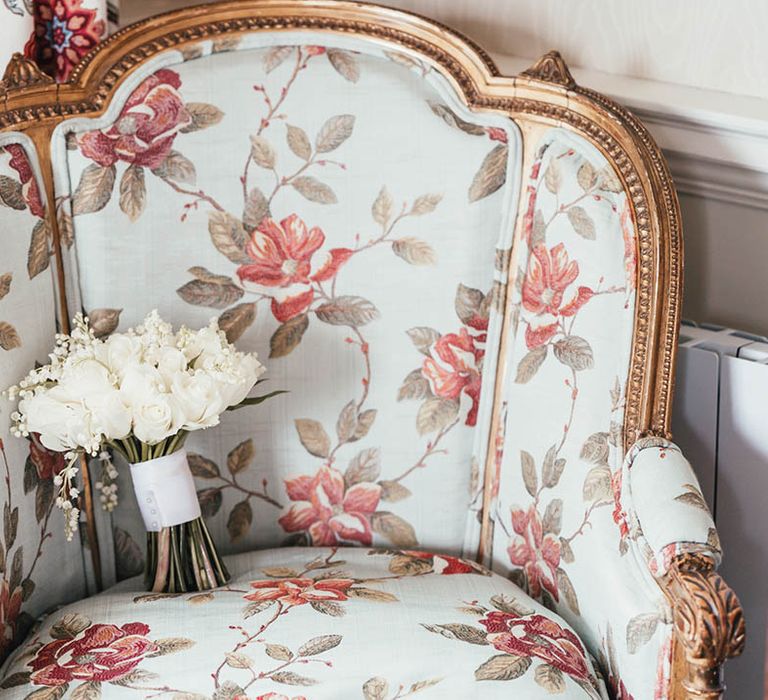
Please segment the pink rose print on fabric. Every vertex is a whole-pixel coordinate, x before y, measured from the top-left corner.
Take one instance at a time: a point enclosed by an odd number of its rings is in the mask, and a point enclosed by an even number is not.
[[[17,171],[22,185],[22,192],[26,203],[34,217],[43,218],[45,215],[45,207],[43,203],[41,195],[31,164],[27,155],[22,146],[18,144],[9,144],[4,148],[11,156],[9,165]]]
[[[254,591],[244,596],[245,599],[254,602],[279,601],[290,606],[302,605],[313,602],[344,601],[348,599],[347,592],[354,582],[352,579],[325,579],[317,580],[309,578],[289,578],[289,579],[255,581],[249,584]]]
[[[538,316],[546,314],[557,317],[571,317],[594,296],[595,292],[587,286],[580,286],[573,297],[564,305],[563,300],[565,290],[578,278],[579,266],[575,260],[569,260],[564,244],[560,243],[548,250],[544,244],[534,247],[522,287],[522,305],[528,311]],[[525,335],[526,344],[530,350],[542,345],[551,339],[561,328],[559,321],[536,327],[527,324]]]
[[[427,631],[458,641],[480,646],[487,645],[496,652],[477,667],[474,672],[475,681],[513,681],[530,672],[535,682],[552,694],[562,693],[565,689],[564,675],[587,691],[590,697],[601,697],[596,691],[598,686],[584,647],[576,634],[548,616],[536,613],[522,601],[506,596],[494,596],[489,603],[494,609],[488,608],[477,601],[472,601],[472,609],[481,615],[480,629],[464,624],[422,624]]]
[[[559,311],[565,289],[577,278],[579,270],[578,265],[575,261],[570,261],[564,246],[561,242],[549,251],[543,244],[535,247],[522,287],[522,303],[527,310],[539,315],[545,313],[557,315]]]
[[[434,573],[441,575],[468,574],[478,574],[487,575],[488,573],[486,569],[475,562],[448,555],[435,553],[410,550],[402,550],[399,555],[429,562],[432,566]]]
[[[476,338],[470,335],[464,327],[457,334],[451,333],[441,336],[430,349],[430,355],[422,364],[422,373],[427,380],[434,395],[457,402],[463,391],[473,402],[466,418],[466,425],[472,426],[476,425],[481,385],[481,377],[478,367],[485,351],[478,347]]]
[[[612,514],[614,522],[619,528],[621,541],[623,542],[629,534],[629,530],[628,517],[621,503],[621,496],[623,475],[621,468],[612,475],[611,480],[614,508]]]
[[[289,511],[277,520],[288,533],[307,531],[314,546],[333,545],[346,542],[356,542],[368,546],[372,545],[372,531],[370,519],[378,506],[381,495],[381,488],[378,484],[362,482],[346,488],[343,475],[336,469],[327,465],[321,467],[314,476],[304,475],[286,481],[286,490],[290,500],[294,502]]]
[[[176,71],[161,69],[143,81],[128,99],[115,124],[104,130],[87,132],[78,138],[82,154],[104,167],[108,167],[120,161],[153,169],[159,167],[170,153],[174,141],[179,132],[192,123],[192,118],[178,90],[181,86],[181,80]]]
[[[246,251],[252,262],[241,265],[237,271],[238,278],[252,291],[262,291],[272,298],[271,307],[277,321],[284,322],[306,311],[315,297],[314,283],[324,282],[334,277],[343,263],[351,257],[354,251],[344,248],[335,248],[324,254],[319,251],[325,241],[325,235],[319,227],[307,228],[305,222],[294,213],[278,222],[266,217],[251,235]]]
[[[499,611],[490,611],[485,618],[478,621],[486,628],[488,642],[501,652],[526,657],[534,657],[553,666],[574,679],[588,681],[591,676],[584,649],[577,636],[554,621],[542,615],[521,616]]]
[[[515,508],[512,512],[512,523],[515,534],[507,550],[511,562],[525,571],[529,593],[535,598],[540,597],[543,588],[551,594],[555,601],[559,600],[557,572],[560,562],[560,544],[557,537],[549,533],[545,534],[542,519],[535,506],[531,505],[527,511]]]
[[[110,624],[92,624],[72,638],[56,639],[44,645],[29,663],[32,670],[30,680],[34,685],[53,686],[63,685],[75,680],[106,682],[117,680],[127,675],[148,655],[158,652],[160,648],[156,643],[147,638],[150,628],[141,622],[125,623],[120,627]]]

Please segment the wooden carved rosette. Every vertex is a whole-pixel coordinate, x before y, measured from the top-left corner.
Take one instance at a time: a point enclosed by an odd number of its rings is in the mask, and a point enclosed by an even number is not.
[[[676,646],[673,650],[673,680],[676,700],[708,700],[722,697],[725,687],[723,681],[722,666],[725,660],[742,654],[745,642],[745,622],[742,608],[735,593],[715,570],[711,559],[699,554],[682,554],[675,559],[665,582],[666,591],[672,607]]]

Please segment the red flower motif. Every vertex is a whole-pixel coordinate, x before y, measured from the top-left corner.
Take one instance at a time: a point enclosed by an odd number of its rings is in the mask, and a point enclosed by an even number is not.
[[[567,304],[561,307],[559,311],[560,316],[567,317],[575,315],[577,311],[593,297],[595,293],[591,288],[584,286],[579,286],[577,293]]]
[[[622,680],[613,675],[609,675],[608,680],[608,685],[612,692],[615,700],[634,700],[633,695],[628,690]],[[657,696],[661,698],[661,695]]]
[[[557,322],[543,326],[535,327],[527,325],[525,331],[525,341],[528,348],[530,350],[545,344],[555,335],[560,327],[560,323]]]
[[[621,502],[622,480],[622,470],[618,469],[611,477],[611,481],[614,503],[614,509],[612,514],[614,522],[619,526],[620,536],[622,540],[629,534],[629,528],[627,515],[622,506]]]
[[[635,288],[636,281],[637,253],[631,211],[628,201],[625,204],[620,215],[620,222],[624,244],[624,252],[625,272],[627,287],[630,291]]]
[[[508,137],[507,133],[504,129],[496,127],[486,127],[486,132],[490,139],[494,141],[498,141],[504,144],[508,143]]]
[[[542,243],[534,248],[522,287],[522,305],[529,311],[537,315],[548,314],[554,316],[571,317],[594,296],[595,292],[590,287],[580,286],[572,299],[563,306],[564,291],[578,277],[579,271],[578,262],[569,260],[564,245],[560,243],[549,250]],[[527,324],[525,335],[526,344],[529,349],[533,349],[546,343],[559,331],[560,325],[557,322],[536,327]]]
[[[322,466],[314,476],[304,475],[286,481],[286,489],[290,500],[295,502],[287,513],[277,520],[286,532],[309,531],[314,546],[332,546],[344,541],[355,541],[367,546],[372,545],[372,531],[369,518],[377,508],[381,494],[381,486],[364,481],[346,489],[342,474],[331,466]]]
[[[88,627],[72,638],[55,640],[43,646],[29,664],[33,671],[29,679],[34,685],[60,686],[75,680],[106,682],[117,680],[125,676],[139,664],[144,657],[159,651],[160,647],[146,636],[151,630],[146,624],[136,622],[124,624],[120,627],[110,624],[96,624]]]
[[[491,502],[495,504],[498,498],[500,487],[501,468],[504,454],[505,439],[507,422],[507,401],[502,402],[502,414],[501,419],[498,424],[496,433],[494,437],[494,468],[491,486]]]
[[[536,187],[530,183],[525,190],[528,196],[526,211],[523,218],[523,240],[530,246],[535,216],[535,210],[538,194]],[[537,180],[541,167],[541,162],[540,158],[534,162],[531,170],[530,179],[532,183]]]
[[[61,82],[66,81],[75,65],[106,35],[106,25],[104,20],[99,20],[97,9],[87,9],[82,7],[82,0],[36,0],[35,5],[35,29],[25,48],[25,55],[35,60],[41,68]]]
[[[487,629],[487,641],[501,652],[526,657],[535,657],[555,667],[575,679],[586,681],[590,680],[590,672],[582,644],[575,634],[547,617],[537,614],[524,617],[500,611],[491,611],[480,623]]]
[[[522,291],[522,303],[527,310],[539,315],[546,313],[557,315],[561,305],[564,291],[578,277],[579,269],[577,261],[569,261],[564,244],[560,243],[548,251],[545,245],[541,244],[533,249],[527,272],[523,282]]]
[[[8,164],[17,171],[22,185],[22,190],[24,198],[33,216],[40,218],[45,217],[45,208],[42,201],[39,187],[28,157],[22,146],[18,144],[10,144],[4,148],[12,156]]]
[[[237,272],[240,280],[262,288],[272,297],[272,311],[278,321],[284,322],[304,312],[314,300],[313,283],[326,281],[334,277],[343,263],[351,257],[354,251],[344,248],[331,249],[324,255],[315,255],[325,241],[325,235],[319,227],[308,229],[304,221],[294,213],[278,223],[270,218],[265,218],[253,233],[246,250],[253,262],[242,265]]]
[[[30,446],[29,459],[36,469],[39,479],[44,480],[50,480],[60,472],[65,467],[65,458],[64,453],[51,451],[46,448],[40,443],[39,434],[33,433],[30,438]]]
[[[141,83],[131,94],[115,123],[106,129],[87,132],[80,136],[79,144],[83,154],[102,166],[108,167],[120,161],[154,169],[161,165],[170,152],[177,134],[193,121],[178,90],[182,84],[178,73],[168,69],[160,69]]]
[[[304,47],[305,52],[310,56],[314,56],[321,55],[326,53],[326,48],[322,46],[314,45],[309,45]]]
[[[23,600],[23,592],[21,587],[16,587],[11,593],[8,581],[3,578],[0,585],[0,658],[3,658],[6,652],[10,650],[11,645],[16,635],[16,624],[21,611],[21,607]]]
[[[516,535],[507,550],[511,562],[525,570],[530,595],[536,598],[540,597],[543,587],[551,594],[555,601],[559,600],[557,577],[557,571],[560,561],[560,544],[557,538],[551,533],[544,534],[542,520],[535,506],[531,505],[527,512],[521,509],[513,509],[512,514],[512,526]]]
[[[435,572],[441,575],[464,574],[476,573],[485,574],[485,571],[477,563],[448,555],[409,550],[404,550],[402,554],[418,559],[431,560]],[[441,567],[438,572],[438,562]]]
[[[476,345],[477,339],[469,335],[466,328],[462,328],[458,334],[450,333],[441,336],[430,349],[430,356],[425,359],[422,366],[422,374],[427,380],[434,395],[449,400],[458,401],[462,392],[473,401],[466,420],[466,425],[472,426],[476,425],[481,385],[481,376],[477,365],[485,352]]]
[[[244,596],[245,599],[255,602],[279,601],[291,606],[301,605],[315,601],[344,601],[348,599],[347,592],[354,582],[352,579],[329,579],[291,578],[289,579],[253,581],[250,585],[255,591]]]

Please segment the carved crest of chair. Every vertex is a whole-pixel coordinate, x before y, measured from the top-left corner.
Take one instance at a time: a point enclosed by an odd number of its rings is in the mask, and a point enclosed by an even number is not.
[[[188,443],[204,514],[234,576],[229,587],[183,597],[141,593],[136,578],[91,595],[141,571],[144,533],[128,477],[118,474],[120,505],[109,514],[99,509],[99,490],[109,486],[95,459],[84,487],[83,543],[63,544],[50,508],[57,457],[2,430],[5,469],[0,651],[12,652],[0,682],[9,698],[368,698],[432,697],[717,698],[722,692],[721,665],[744,646],[744,625],[738,600],[715,571],[721,555],[717,533],[690,466],[668,438],[682,272],[681,216],[665,160],[641,123],[614,102],[575,83],[560,55],[553,51],[517,77],[502,77],[482,49],[450,29],[413,15],[367,4],[321,0],[245,0],[194,8],[141,22],[114,35],[78,65],[68,83],[55,86],[20,56],[11,61],[0,97],[0,193],[3,251],[0,273],[0,380],[10,385],[50,349],[56,329],[83,308],[101,334],[136,324],[152,307],[177,324],[201,325],[215,315],[232,340],[268,359],[270,383],[290,391],[261,411],[235,413]],[[31,617],[68,602],[28,634]]]

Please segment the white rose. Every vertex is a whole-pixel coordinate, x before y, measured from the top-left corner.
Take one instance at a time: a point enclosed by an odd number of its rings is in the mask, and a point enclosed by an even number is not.
[[[129,409],[116,387],[110,372],[104,364],[94,359],[86,359],[77,361],[66,373],[59,386],[59,390],[79,399],[90,413],[90,424],[94,433],[109,439],[122,439],[130,432],[131,416]]]
[[[42,444],[49,449],[60,452],[87,446],[91,433],[88,413],[82,404],[71,400],[69,395],[63,395],[58,386],[48,391],[39,393],[31,397],[23,399],[19,402],[19,411],[26,416],[26,427],[30,432],[39,433]]]
[[[183,415],[173,397],[168,394],[155,393],[146,395],[141,402],[136,403],[132,406],[133,424],[133,433],[141,441],[151,445],[159,442],[166,438],[176,434],[181,428],[183,421]]]
[[[222,333],[215,323],[199,330],[188,339],[185,353],[190,360],[194,360],[193,365],[194,369],[201,368],[209,368],[213,366],[221,356],[224,349],[228,344],[224,338]]]
[[[104,439],[121,439],[130,432],[131,414],[114,385],[108,368],[97,359],[83,358],[68,365],[58,384],[45,393],[50,402],[43,406],[43,417],[35,416],[33,422],[40,420],[54,421],[57,410],[63,416],[54,432],[58,435],[52,442],[69,443],[69,447],[80,446],[90,450]],[[41,409],[35,408],[35,413],[39,414]]]
[[[127,368],[138,364],[142,359],[143,350],[140,340],[133,335],[121,334],[115,334],[107,338],[96,350],[97,359],[107,365],[112,372],[121,377]]]
[[[98,396],[87,399],[87,405],[93,416],[92,421],[99,431],[106,439],[117,440],[125,437],[131,432],[132,418],[131,409],[125,403],[122,396],[118,390],[113,388]]]
[[[228,407],[239,403],[238,397],[242,392],[242,384],[236,378],[229,374],[218,370],[205,371],[217,385],[219,394],[221,398],[223,409],[224,410]]]
[[[120,393],[125,403],[131,407],[143,403],[146,397],[163,392],[165,388],[165,383],[161,374],[156,368],[146,364],[134,364],[126,368],[120,383]]]
[[[225,393],[227,406],[237,405],[243,401],[254,387],[258,380],[265,371],[265,367],[259,362],[255,353],[250,353],[246,354],[239,354],[238,358],[236,374],[230,377],[228,389]]]
[[[86,400],[92,397],[97,397],[114,389],[114,385],[107,367],[98,360],[90,358],[86,359],[79,359],[67,367],[58,387],[63,391],[65,386],[70,388],[66,389],[72,397],[82,400]]]
[[[193,430],[210,427],[218,424],[220,414],[228,407],[223,401],[219,383],[207,373],[198,372],[193,374],[180,374],[175,376],[172,387],[172,393],[184,417],[182,428],[186,430]]]
[[[187,374],[187,359],[182,351],[174,347],[163,347],[156,352],[153,360],[157,365],[157,369],[167,388],[171,387],[176,377],[181,374]]]

